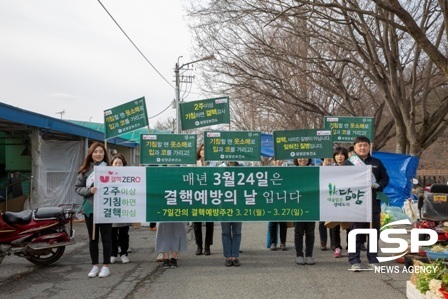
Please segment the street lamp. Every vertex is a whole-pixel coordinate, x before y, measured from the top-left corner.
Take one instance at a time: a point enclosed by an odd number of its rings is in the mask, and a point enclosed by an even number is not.
[[[180,111],[179,107],[180,99],[180,77],[179,73],[182,68],[191,64],[198,62],[214,59],[214,55],[212,54],[210,55],[194,61],[183,64],[179,67],[179,60],[182,56],[178,57],[178,61],[175,65],[175,84],[176,82],[175,99],[176,118],[175,127],[175,133],[180,133]]]

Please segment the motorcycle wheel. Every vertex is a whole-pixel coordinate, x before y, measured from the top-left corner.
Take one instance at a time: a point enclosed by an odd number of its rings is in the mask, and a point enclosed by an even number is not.
[[[28,260],[33,263],[37,265],[42,266],[49,265],[55,262],[61,258],[65,250],[65,246],[61,246],[63,247],[58,247],[50,249],[40,250],[33,251],[28,257]]]

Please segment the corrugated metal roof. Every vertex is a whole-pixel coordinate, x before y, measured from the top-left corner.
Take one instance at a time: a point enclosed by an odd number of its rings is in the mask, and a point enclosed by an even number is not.
[[[29,131],[33,128],[38,128],[42,131],[51,133],[52,132],[62,133],[74,136],[83,137],[98,141],[104,141],[104,135],[103,131],[85,126],[72,122],[43,115],[16,107],[0,102],[0,131],[8,132]],[[116,137],[107,140],[109,143],[122,145],[128,147],[136,147],[139,143],[131,140],[131,138]]]

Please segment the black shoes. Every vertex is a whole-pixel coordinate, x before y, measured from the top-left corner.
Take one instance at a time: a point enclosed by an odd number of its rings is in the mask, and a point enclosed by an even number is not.
[[[232,263],[234,264],[232,265],[237,267],[240,266],[240,260],[239,262],[238,258],[234,258],[236,259],[233,259]]]
[[[170,267],[173,268],[177,268],[178,266],[177,259],[173,258],[171,258],[170,263]]]
[[[197,255],[201,255],[202,253],[203,248],[200,246],[198,246],[196,251],[195,254]]]
[[[225,262],[225,266],[228,267],[232,266],[233,264],[232,259],[230,258],[226,258]]]
[[[163,264],[163,268],[165,269],[169,269],[171,266],[170,260],[168,259],[164,259]]]
[[[206,255],[210,255],[211,254],[210,250],[210,246],[205,246],[204,253]]]

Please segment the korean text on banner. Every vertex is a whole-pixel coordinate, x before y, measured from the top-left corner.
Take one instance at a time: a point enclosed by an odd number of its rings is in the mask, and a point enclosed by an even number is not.
[[[95,184],[97,191],[94,196],[94,221],[97,223],[126,223],[145,222],[146,216],[146,171],[145,167],[95,167]]]

